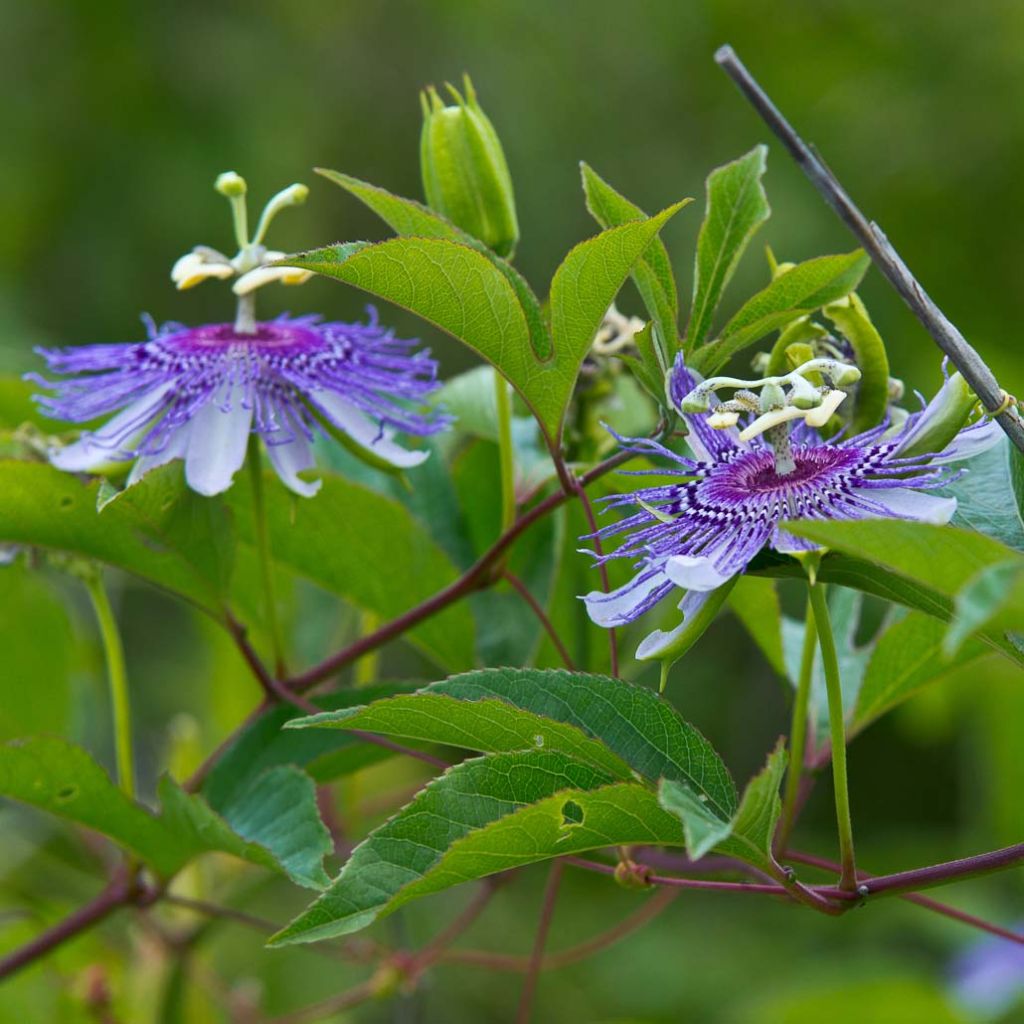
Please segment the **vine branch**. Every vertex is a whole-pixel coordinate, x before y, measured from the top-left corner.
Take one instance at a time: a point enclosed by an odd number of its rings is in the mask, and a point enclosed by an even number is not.
[[[1024,452],[1024,426],[1013,402],[1007,402],[1007,395],[984,360],[924,290],[879,226],[866,218],[816,151],[801,138],[740,60],[731,46],[725,45],[716,52],[715,59],[782,143],[810,181],[871,257],[874,263],[915,315],[938,346],[950,359],[1016,447]]]

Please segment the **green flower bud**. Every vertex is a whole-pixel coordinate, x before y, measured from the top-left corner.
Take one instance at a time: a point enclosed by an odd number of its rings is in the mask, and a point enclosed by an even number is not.
[[[421,170],[426,200],[430,207],[493,249],[498,255],[509,258],[513,255],[519,235],[511,177],[499,139],[492,124],[478,103],[469,75],[464,77],[465,98],[451,85],[446,86],[457,104],[447,107],[433,86],[420,94],[424,120],[421,136]]]

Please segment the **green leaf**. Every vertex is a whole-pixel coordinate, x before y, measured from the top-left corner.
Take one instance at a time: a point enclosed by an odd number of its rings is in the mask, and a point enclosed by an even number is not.
[[[346,243],[292,256],[283,262],[344,281],[412,311],[459,339],[492,363],[515,386],[534,413],[552,444],[556,443],[579,369],[603,316],[637,260],[681,204],[676,204],[651,219],[611,229],[573,249],[559,268],[552,283],[551,306],[553,355],[544,362],[531,345],[531,316],[515,286],[494,260],[471,246],[445,238],[398,238],[379,243]]]
[[[317,783],[323,783],[354,772],[392,756],[392,752],[347,733],[322,732],[299,734],[285,728],[295,719],[302,717],[302,712],[290,705],[278,705],[267,710],[244,728],[218,759],[203,784],[202,793],[211,806],[219,811],[227,807],[261,775],[269,769],[284,765],[300,767]],[[380,684],[337,692],[312,699],[327,712],[406,692],[412,684]]]
[[[253,779],[221,811],[232,831],[245,840],[269,851],[281,870],[297,883],[308,888],[323,889],[330,881],[323,867],[323,858],[333,852],[333,841],[318,813],[315,782],[306,773],[291,765],[279,765],[265,771]],[[243,851],[238,856],[254,859]],[[201,804],[197,797],[188,798]]]
[[[215,813],[202,798],[187,794],[171,779],[163,778],[158,788],[163,809],[159,816],[127,797],[85,751],[60,739],[36,737],[0,745],[0,794],[47,811],[104,834],[148,864],[160,877],[170,878],[190,860],[205,852],[222,851],[289,875],[296,883],[318,888],[327,882],[321,863],[323,855],[330,850],[330,837],[318,819],[313,782],[296,768],[280,767],[266,772],[224,809],[224,818]]]
[[[272,552],[276,561],[362,608],[390,620],[454,581],[457,572],[423,526],[398,502],[331,474],[323,474],[323,485],[315,500],[298,501],[266,471],[265,493]],[[473,621],[466,605],[456,604],[411,630],[408,638],[444,667],[462,667],[473,664]],[[225,498],[234,509],[241,538],[251,542],[252,528],[249,480],[240,478]]]
[[[662,350],[663,345],[655,340],[655,325],[652,320],[633,336],[638,352],[637,357],[621,352],[618,357],[629,369],[637,381],[655,401],[660,408],[666,405],[665,385],[666,367]]]
[[[589,738],[578,728],[528,712],[496,699],[466,701],[427,690],[414,695],[398,696],[366,706],[345,709],[294,720],[288,723],[288,729],[332,728],[347,729],[442,743],[488,753],[523,751],[533,748],[558,751],[602,770],[612,778],[629,780],[630,768],[604,745]]]
[[[728,597],[728,604],[767,659],[772,668],[782,677],[788,676],[783,652],[782,615],[776,586],[773,580],[752,576],[741,576]]]
[[[1019,552],[1024,552],[1024,516],[1017,492],[1024,457],[1005,436],[996,445],[967,461],[954,465],[953,469],[964,468],[968,471],[939,493],[957,498],[957,506],[952,525],[968,528],[994,538]]]
[[[800,263],[776,277],[768,286],[748,300],[724,327],[718,339],[699,351],[693,358],[694,366],[707,376],[715,373],[736,353],[774,330],[785,326],[801,315],[809,313],[845,297],[858,286],[870,264],[870,258],[860,249],[847,254],[823,256]]]
[[[781,811],[779,789],[785,770],[787,759],[784,742],[780,740],[761,772],[748,783],[739,806],[732,818],[724,821],[712,812],[689,788],[666,778],[659,786],[658,797],[661,806],[681,820],[686,837],[687,853],[693,859],[698,859],[713,849],[766,869],[774,864],[771,848],[773,836]]]
[[[57,733],[66,731],[72,703],[72,675],[75,638],[69,617],[62,602],[41,573],[30,571],[23,563],[0,567],[0,608],[6,609],[0,616],[0,649],[3,653],[3,668],[0,672],[0,740],[47,731]]]
[[[324,168],[316,168],[316,173],[344,189],[362,202],[382,219],[400,236],[440,238],[471,244],[475,241],[473,237],[444,217],[418,201],[400,197],[382,188],[340,172]],[[477,241],[477,245],[482,251],[485,247]]]
[[[216,616],[220,614],[234,545],[229,520],[219,500],[203,498],[187,490],[182,479],[180,463],[156,469],[106,507],[102,513],[97,511],[98,482],[82,483],[79,478],[44,464],[0,459],[0,542],[22,543],[93,558],[133,573],[189,600]]]
[[[533,351],[538,359],[545,360],[551,356],[551,344],[541,306],[527,282],[511,264],[499,257],[481,241],[429,208],[416,201],[396,196],[386,190],[342,173],[318,168],[318,173],[343,188],[377,214],[400,236],[448,239],[471,247],[486,257],[507,280],[515,292],[527,321]]]
[[[490,258],[470,245],[443,237],[394,238],[380,243],[357,242],[340,244],[289,256],[284,263],[340,280],[409,310],[451,334],[497,367],[516,387],[532,407],[531,380],[542,375],[545,366],[533,354],[528,318],[514,287]]]
[[[239,792],[218,815],[202,797],[185,793],[176,782],[167,777],[162,778],[157,788],[163,810],[159,819],[169,833],[178,836],[183,864],[206,851],[224,852],[285,874],[298,884],[309,888],[322,889],[330,882],[321,861],[334,848],[330,836],[317,811],[315,785],[307,775],[293,766],[279,766],[268,770]]]
[[[659,327],[664,345],[674,352],[677,342],[678,296],[670,259],[664,243],[655,238],[631,273],[651,318]],[[580,167],[587,208],[598,223],[605,229],[646,218],[644,211],[620,194],[588,165],[581,161]],[[668,368],[671,361],[668,351],[663,352],[663,370]]]
[[[769,215],[770,210],[761,181],[766,168],[767,147],[759,145],[746,155],[713,171],[707,179],[705,217],[699,232],[696,251],[693,302],[686,338],[687,351],[692,351],[704,342],[712,327],[712,322],[723,292],[752,236]]]
[[[664,224],[689,202],[684,201],[672,205],[648,220],[634,221],[611,228],[573,248],[557,269],[551,284],[550,310],[555,359],[543,388],[554,400],[545,398],[543,403],[557,409],[557,420],[551,413],[540,421],[554,438],[560,437],[562,419],[582,363],[605,314],[637,262],[656,238]]]
[[[892,520],[864,520],[853,522],[791,522],[784,525],[790,532],[854,557],[862,580],[866,577],[869,584],[866,588],[848,580],[847,584],[885,595],[886,583],[896,575],[901,586],[908,584],[916,591],[917,601],[904,601],[905,593],[895,598],[946,620],[951,616],[954,596],[981,570],[1004,561],[1024,565],[1024,557],[985,535],[953,527]],[[1020,663],[1018,647],[1006,637],[1004,629],[986,628],[982,635],[991,644]]]
[[[997,541],[978,533],[952,527],[897,520],[878,519],[840,522],[802,520],[784,524],[787,531],[827,547],[877,564],[924,584],[950,599],[981,569],[1000,562],[1015,561],[1024,565],[1024,559]]]
[[[956,594],[953,620],[943,641],[943,651],[947,658],[958,652],[968,637],[994,625],[998,619],[1004,621],[1004,628],[1011,630],[1024,630],[1024,563],[1017,560],[985,567]]]
[[[683,844],[682,831],[677,822],[659,808],[650,790],[636,783],[619,783],[592,765],[576,762],[559,751],[536,750],[498,754],[463,762],[429,784],[391,820],[371,834],[353,853],[338,879],[307,911],[271,939],[271,945],[316,941],[357,931],[411,900],[469,880],[560,855],[624,843]]]
[[[17,377],[7,376],[0,376],[0,429],[15,429],[25,423],[50,422],[44,418],[32,400],[32,395],[39,387]]]
[[[993,652],[979,642],[971,641],[961,648],[956,659],[948,660],[943,653],[942,644],[947,628],[941,621],[914,610],[903,617],[883,633],[871,653],[852,717],[850,732],[858,732],[927,685],[940,680],[951,672]]]
[[[500,668],[468,672],[431,685],[415,695],[377,702],[365,709],[317,718],[350,727],[486,750],[507,750],[536,746],[537,734],[560,749],[574,737],[561,730],[541,732],[537,717],[569,726],[607,748],[618,760],[599,762],[607,772],[622,762],[652,783],[663,777],[681,781],[692,788],[714,812],[727,819],[735,812],[737,797],[727,769],[706,739],[679,716],[670,704],[648,689],[606,677],[554,670]],[[501,703],[530,715],[528,727],[514,727],[516,715],[502,714]],[[464,706],[464,713],[457,716],[451,698]],[[574,750],[578,757],[596,756]]]

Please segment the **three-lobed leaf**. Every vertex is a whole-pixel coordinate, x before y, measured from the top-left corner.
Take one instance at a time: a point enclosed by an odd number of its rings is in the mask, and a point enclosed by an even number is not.
[[[498,256],[483,243],[422,203],[395,195],[380,187],[339,172],[320,168],[318,173],[344,189],[371,209],[400,236],[439,238],[457,242],[474,249],[486,257],[506,279],[515,292],[527,321],[531,344],[538,359],[548,359],[551,353],[551,343],[541,305],[524,278],[508,261]]]
[[[564,416],[583,360],[604,315],[634,265],[670,217],[683,205],[677,204],[651,218],[613,228],[575,247],[558,268],[551,286],[550,307],[552,355],[541,359],[533,347],[530,317],[513,282],[495,262],[494,258],[467,244],[444,237],[397,238],[375,244],[362,242],[341,244],[289,257],[286,263],[344,281],[409,310],[451,334],[489,361],[516,387],[537,418],[552,446],[559,441]]]
[[[953,616],[955,596],[982,570],[1001,563],[1024,565],[1024,557],[989,536],[950,526],[938,526],[915,522],[877,519],[846,522],[803,521],[786,523],[785,529],[846,556],[829,555],[822,563],[820,578],[864,590],[923,611],[947,622]],[[1006,634],[1011,625],[1000,620],[978,632],[984,641],[1019,664],[1024,663],[1019,646]]]

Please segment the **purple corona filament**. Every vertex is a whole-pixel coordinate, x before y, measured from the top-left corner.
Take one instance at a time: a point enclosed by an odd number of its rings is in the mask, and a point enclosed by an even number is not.
[[[371,457],[404,469],[426,459],[427,451],[402,449],[392,438],[394,430],[423,437],[445,428],[449,418],[416,410],[436,386],[436,363],[426,351],[414,352],[417,341],[399,339],[380,325],[372,307],[366,324],[323,322],[319,316],[288,317],[255,323],[253,331],[240,332],[231,323],[188,327],[172,322],[158,328],[148,320],[149,341],[39,350],[51,371],[67,378],[55,381],[29,375],[54,394],[37,399],[48,416],[76,423],[116,413],[104,426],[84,433],[78,441],[50,453],[53,464],[66,471],[89,472],[116,462],[135,461],[128,483],[172,459],[183,459],[188,486],[207,496],[225,491],[244,461],[251,433],[261,437],[278,476],[290,490],[307,497],[317,492],[321,482],[301,479],[299,474],[314,467],[312,442],[318,433],[339,433]]]
[[[904,454],[929,428],[944,407],[946,385],[926,408],[910,416],[894,435],[886,424],[849,439],[823,440],[818,432],[800,423],[789,436],[793,466],[780,472],[770,440],[763,435],[744,442],[736,428],[712,429],[702,414],[685,415],[692,458],[680,455],[651,440],[619,438],[626,450],[667,458],[672,468],[646,472],[683,477],[681,481],[606,498],[609,506],[636,509],[630,515],[598,531],[599,538],[627,537],[620,547],[600,560],[631,558],[637,571],[629,582],[608,594],[596,591],[584,597],[591,620],[609,628],[632,622],[678,588],[685,590],[680,606],[685,622],[671,633],[655,631],[640,644],[638,658],[658,658],[715,591],[738,574],[766,547],[785,554],[813,550],[816,545],[783,531],[779,524],[791,519],[846,520],[888,518],[945,524],[957,508],[955,498],[928,493],[950,482],[956,474],[944,466],[970,457],[998,442],[999,428],[989,419],[963,429],[941,453]],[[669,394],[677,408],[701,379],[685,368],[680,356],[669,378]]]

